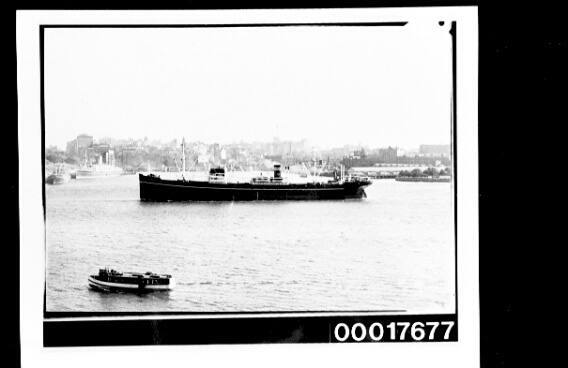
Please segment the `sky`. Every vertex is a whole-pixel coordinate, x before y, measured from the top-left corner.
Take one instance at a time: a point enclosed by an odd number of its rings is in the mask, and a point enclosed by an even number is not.
[[[410,148],[425,144],[450,144],[451,80],[451,39],[447,29],[436,24],[410,24],[404,27],[321,27],[122,29],[45,29],[45,122],[46,146],[56,145],[62,148],[79,134],[86,133],[98,138],[106,137],[160,140],[185,139],[191,141],[226,143],[242,141],[270,141],[275,137],[285,140],[306,139],[319,148],[357,144],[371,147],[394,146]]]

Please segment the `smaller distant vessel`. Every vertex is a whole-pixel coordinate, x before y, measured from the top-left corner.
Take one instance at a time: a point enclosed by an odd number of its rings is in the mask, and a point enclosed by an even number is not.
[[[88,276],[88,282],[90,287],[97,290],[108,291],[146,292],[155,291],[165,291],[173,289],[175,285],[175,280],[171,275],[165,274],[158,274],[151,272],[140,273],[138,272],[119,272],[112,269],[105,268],[99,270],[98,274]]]
[[[76,171],[76,179],[106,177],[117,176],[121,175],[124,171],[120,168],[115,166],[104,164],[97,164],[89,166],[85,166],[81,168]]]
[[[71,176],[65,170],[63,166],[64,165],[57,165],[55,169],[46,179],[46,183],[51,185],[62,184],[67,183],[71,178]]]
[[[82,167],[76,170],[76,179],[95,178],[106,177],[119,176],[123,174],[123,169],[114,165],[114,156],[113,152],[109,150],[105,153],[98,156],[98,163],[93,164],[93,163],[89,161],[87,153],[86,152],[85,161]]]

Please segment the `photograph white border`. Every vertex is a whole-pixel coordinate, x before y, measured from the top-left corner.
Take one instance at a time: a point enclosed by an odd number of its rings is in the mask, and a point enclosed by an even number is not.
[[[477,131],[478,69],[478,36],[477,7],[430,7],[426,8],[313,9],[275,10],[171,11],[19,11],[16,18],[19,158],[20,170],[20,322],[23,366],[62,367],[66,366],[135,365],[142,366],[185,365],[197,359],[208,365],[215,362],[235,365],[235,359],[241,359],[243,365],[250,366],[253,361],[273,362],[276,366],[305,362],[306,354],[310,356],[307,361],[318,365],[346,365],[380,363],[387,366],[411,366],[418,361],[423,366],[479,366],[478,208],[478,152]],[[43,314],[45,271],[44,245],[45,239],[41,184],[42,180],[39,51],[39,24],[126,24],[205,23],[354,22],[388,22],[414,20],[457,21],[457,110],[458,254],[458,342],[418,344],[348,344],[338,347],[331,344],[174,346],[110,347],[74,348],[43,348]],[[289,354],[292,349],[300,355]],[[179,316],[161,316],[170,318]]]

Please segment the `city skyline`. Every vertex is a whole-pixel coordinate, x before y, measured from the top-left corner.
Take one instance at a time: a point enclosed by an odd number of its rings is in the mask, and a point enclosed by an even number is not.
[[[193,170],[213,165],[226,165],[231,169],[271,168],[276,161],[288,166],[297,164],[320,165],[334,167],[341,164],[348,168],[355,166],[374,166],[378,164],[430,165],[432,166],[449,165],[451,161],[451,145],[420,145],[419,149],[407,150],[392,146],[375,148],[348,146],[325,149],[314,149],[305,141],[289,141],[275,140],[271,142],[241,142],[224,145],[212,143],[185,141],[185,150],[181,149],[181,142],[176,139],[164,143],[147,139],[133,140],[119,140],[108,137],[104,139],[96,140],[91,135],[81,135],[68,143],[64,152],[53,147],[47,147],[45,153],[46,163],[64,163],[73,165],[94,163],[116,165],[130,172],[143,170],[148,171],[150,167],[159,168],[163,171],[179,171],[181,157],[185,157],[189,169]]]
[[[307,138],[300,138],[296,140],[290,140],[273,137],[269,140],[247,141],[248,140],[231,141],[224,143],[213,141],[194,140],[186,137],[173,137],[162,139],[158,139],[151,137],[140,137],[136,138],[132,137],[113,137],[111,136],[97,137],[87,133],[81,133],[71,139],[68,139],[63,146],[46,143],[45,147],[46,149],[54,147],[59,150],[65,151],[68,145],[76,141],[78,137],[90,137],[94,144],[108,144],[112,142],[119,142],[119,145],[126,145],[128,141],[132,144],[146,141],[150,145],[157,145],[164,146],[171,145],[174,140],[179,147],[183,139],[188,144],[218,145],[224,147],[243,145],[262,145],[278,143],[281,144],[290,143],[295,144],[302,143],[309,149],[321,150],[340,149],[351,147],[354,149],[360,149],[362,148],[374,150],[384,148],[393,148],[411,152],[419,150],[421,146],[451,146],[451,143],[437,143],[423,142],[415,146],[407,146],[405,147],[392,144],[380,145],[373,146],[369,145],[358,144],[351,142],[347,142],[337,146],[331,145],[324,145],[314,146]]]
[[[450,39],[444,27],[416,23],[405,27],[384,28],[320,28],[208,29],[47,29],[45,36],[45,117],[46,145],[64,146],[69,138],[87,132],[93,136],[146,137],[162,140],[184,136],[192,140],[224,144],[241,141],[271,141],[275,135],[287,140],[307,139],[315,146],[335,147],[346,145],[418,147],[421,143],[448,144],[450,137],[451,68]]]

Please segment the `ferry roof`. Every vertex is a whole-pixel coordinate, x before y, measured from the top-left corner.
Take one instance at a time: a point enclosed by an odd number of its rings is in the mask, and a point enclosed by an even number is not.
[[[111,275],[124,276],[124,277],[153,278],[171,278],[171,275],[167,274],[159,274],[151,272],[152,271],[142,272],[128,271],[122,272],[112,269],[100,269],[100,271],[105,272]]]
[[[155,277],[164,278],[170,278],[171,276],[172,275],[164,274],[158,274],[151,272],[147,272],[143,273],[139,272],[133,272],[127,271],[122,273],[123,276],[130,277],[128,276],[135,277],[151,278],[149,277],[157,278]]]

